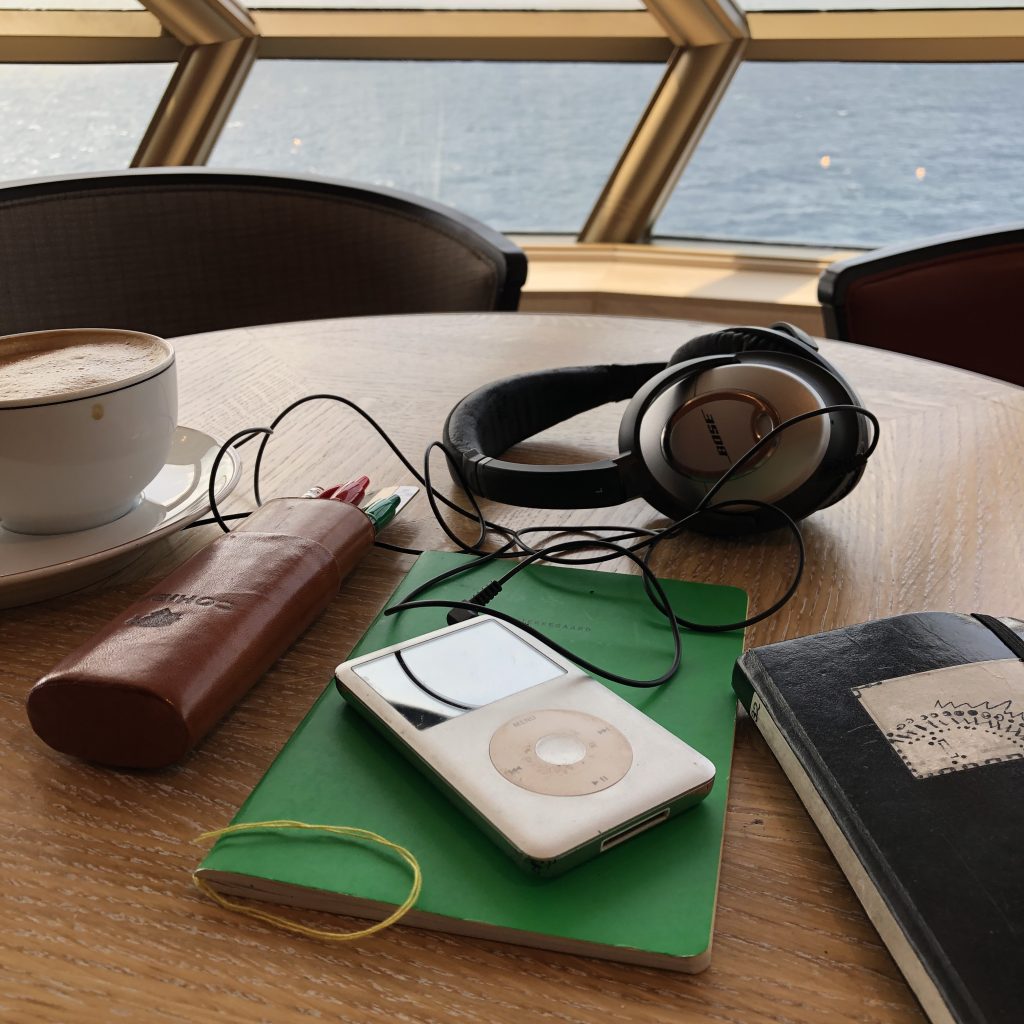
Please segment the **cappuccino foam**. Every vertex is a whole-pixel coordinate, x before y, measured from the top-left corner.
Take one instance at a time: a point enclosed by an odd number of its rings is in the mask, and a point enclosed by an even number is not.
[[[168,357],[167,349],[155,339],[140,335],[118,334],[101,335],[84,332],[79,335],[23,337],[0,340],[0,401],[53,398],[118,384],[156,367]]]

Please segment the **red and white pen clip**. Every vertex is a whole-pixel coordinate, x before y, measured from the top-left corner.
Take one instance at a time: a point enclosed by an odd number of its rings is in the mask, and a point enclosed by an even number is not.
[[[378,531],[391,522],[416,494],[419,488],[411,485],[399,485],[385,488],[377,492],[362,508],[372,520],[375,530]],[[363,475],[344,484],[327,487],[314,486],[306,491],[301,497],[308,498],[334,500],[358,506],[363,500],[370,482],[367,476]]]
[[[363,475],[343,484],[326,487],[314,486],[305,492],[301,497],[308,498],[319,498],[339,501],[358,506],[363,499],[370,484],[370,480],[368,476]]]

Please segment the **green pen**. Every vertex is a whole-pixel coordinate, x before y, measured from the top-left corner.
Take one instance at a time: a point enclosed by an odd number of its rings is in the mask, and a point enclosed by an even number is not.
[[[388,497],[375,501],[363,510],[372,523],[375,533],[378,533],[392,521],[401,503],[401,497],[396,494]]]

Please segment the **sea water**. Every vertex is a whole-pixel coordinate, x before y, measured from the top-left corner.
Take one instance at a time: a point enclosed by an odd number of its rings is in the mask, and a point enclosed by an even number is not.
[[[1024,64],[851,64],[802,62],[742,64],[655,228],[656,235],[867,247],[1024,218]],[[319,174],[386,185],[438,199],[505,231],[578,232],[663,73],[653,64],[330,61],[264,61],[254,67],[210,160],[211,165]],[[165,65],[0,65],[0,177],[5,179],[127,167],[173,69]]]

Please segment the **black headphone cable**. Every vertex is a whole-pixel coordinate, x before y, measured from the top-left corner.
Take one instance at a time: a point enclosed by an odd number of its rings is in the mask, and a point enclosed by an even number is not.
[[[417,587],[399,603],[383,610],[386,616],[411,608],[443,607],[454,613],[449,622],[483,613],[511,623],[588,671],[623,685],[646,688],[659,686],[675,675],[682,661],[680,626],[694,632],[726,632],[752,625],[776,613],[796,593],[805,565],[805,546],[797,522],[779,506],[754,499],[711,500],[756,454],[785,430],[812,417],[846,411],[867,418],[874,428],[870,444],[856,459],[866,463],[878,444],[879,422],[872,412],[858,405],[832,405],[791,417],[765,434],[717,479],[692,512],[660,529],[616,526],[531,526],[518,530],[487,520],[452,454],[437,440],[425,449],[421,474],[376,420],[349,398],[321,392],[297,399],[280,412],[267,427],[251,427],[237,432],[222,445],[212,465],[209,493],[211,517],[191,524],[195,526],[215,522],[227,533],[229,520],[244,518],[248,512],[222,516],[218,507],[213,482],[224,454],[231,446],[238,448],[257,437],[262,437],[253,468],[253,491],[257,506],[262,504],[259,482],[265,450],[278,425],[294,410],[312,401],[337,401],[362,417],[379,435],[410,474],[423,487],[434,518],[449,540],[475,560],[441,573]],[[655,679],[639,680],[608,671],[575,654],[524,622],[488,605],[514,576],[535,561],[584,567],[621,557],[629,558],[640,570],[646,595],[668,621],[673,640],[672,666]],[[678,537],[694,517],[702,513],[746,506],[765,508],[776,512],[797,541],[797,563],[793,578],[783,595],[766,609],[737,623],[719,624],[696,623],[676,615],[650,563],[660,543]],[[507,558],[520,560],[508,571],[485,586],[468,601],[418,600],[419,595],[443,582],[490,561]],[[452,474],[471,502],[470,512],[434,488],[430,471],[431,455],[436,448],[443,452]],[[438,503],[477,524],[477,537],[471,544],[460,538],[445,520]],[[559,535],[611,533],[609,539],[594,536],[533,547],[522,538],[535,533]],[[418,555],[423,551],[378,541],[377,545],[389,551]],[[571,559],[568,553],[606,548],[603,554]],[[486,552],[483,547],[492,534],[504,539],[498,547]]]

